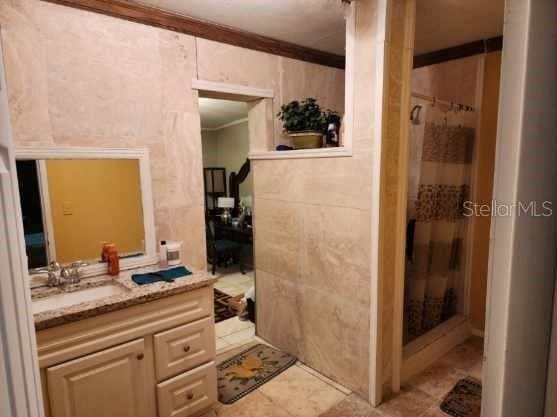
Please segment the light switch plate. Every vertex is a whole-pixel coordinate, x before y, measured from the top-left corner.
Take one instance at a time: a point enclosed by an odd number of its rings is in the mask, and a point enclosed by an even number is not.
[[[72,201],[64,201],[62,204],[63,215],[67,216],[68,215],[72,215],[73,213],[73,206]]]

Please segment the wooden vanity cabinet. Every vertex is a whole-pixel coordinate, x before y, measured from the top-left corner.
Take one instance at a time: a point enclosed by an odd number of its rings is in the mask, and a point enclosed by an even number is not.
[[[193,417],[207,412],[217,401],[214,328],[212,286],[210,286],[59,326],[37,332],[37,339],[46,417]]]
[[[89,416],[150,417],[147,413],[148,409],[145,403],[149,388],[144,357],[144,340],[140,339],[51,367],[46,369],[48,392],[51,409],[51,415],[60,417]]]

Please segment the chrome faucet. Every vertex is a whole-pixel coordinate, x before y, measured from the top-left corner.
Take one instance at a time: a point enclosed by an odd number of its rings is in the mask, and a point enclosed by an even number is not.
[[[77,284],[81,281],[80,272],[80,268],[89,264],[80,260],[79,260],[67,265],[62,267],[60,274],[61,278],[63,279],[65,283],[72,284]]]
[[[67,265],[61,266],[58,262],[54,261],[50,263],[47,267],[31,269],[30,274],[48,273],[47,284],[50,287],[59,287],[68,284],[77,284],[81,281],[80,268],[89,264],[80,260]]]

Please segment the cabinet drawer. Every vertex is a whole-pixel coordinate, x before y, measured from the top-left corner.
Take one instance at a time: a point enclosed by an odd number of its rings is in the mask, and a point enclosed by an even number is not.
[[[158,408],[159,412],[158,417],[185,417],[193,415],[213,405],[217,399],[216,365],[213,361],[191,371],[184,373],[157,385]]]
[[[214,360],[216,352],[215,347],[215,340],[213,318],[209,317],[177,327],[167,331],[156,334],[154,338],[155,357],[157,380],[161,381],[165,379],[196,367],[207,362]]]

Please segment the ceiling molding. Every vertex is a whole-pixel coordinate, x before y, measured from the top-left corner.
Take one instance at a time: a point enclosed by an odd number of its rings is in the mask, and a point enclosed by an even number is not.
[[[238,119],[224,124],[213,128],[203,128],[200,130],[204,131],[208,131],[210,132],[217,131],[230,127],[243,123],[248,122],[248,118],[246,117],[244,118]]]
[[[342,56],[305,47],[217,24],[204,21],[127,1],[119,0],[41,0],[61,5],[77,8],[131,21],[174,31],[210,40],[290,58],[336,68],[344,69],[346,59]]]
[[[448,61],[485,53],[493,52],[502,50],[503,42],[503,37],[501,36],[472,42],[428,53],[414,56],[413,67],[418,68]]]

